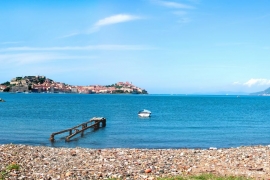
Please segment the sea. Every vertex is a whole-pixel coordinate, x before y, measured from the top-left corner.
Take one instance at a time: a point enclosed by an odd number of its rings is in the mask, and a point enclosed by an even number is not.
[[[204,149],[212,147],[221,148],[226,148],[243,146],[266,145],[270,145],[270,97],[264,96],[238,96],[234,95],[230,96],[194,95],[142,95],[120,94],[115,95],[105,94],[63,94],[31,93],[27,94],[21,93],[0,93],[0,97],[7,102],[0,103],[0,144],[20,144],[37,146],[64,147],[72,148],[76,147],[101,149],[104,148],[137,148],[160,149],[191,148],[200,148]],[[106,127],[96,130],[90,129],[86,130],[83,136],[79,135],[72,138],[70,142],[65,142],[65,137],[69,134],[60,134],[55,136],[55,141],[51,142],[49,139],[52,133],[67,129],[88,121],[94,117],[103,117],[107,119]],[[139,118],[138,111],[145,109],[152,111],[151,117],[147,118]]]

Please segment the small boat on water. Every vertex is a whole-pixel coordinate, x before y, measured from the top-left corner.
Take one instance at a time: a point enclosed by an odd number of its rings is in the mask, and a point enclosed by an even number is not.
[[[6,101],[1,98],[0,99],[0,102],[4,102]]]
[[[151,113],[151,111],[145,109],[143,110],[142,110],[138,112],[138,116],[143,117],[150,117]]]

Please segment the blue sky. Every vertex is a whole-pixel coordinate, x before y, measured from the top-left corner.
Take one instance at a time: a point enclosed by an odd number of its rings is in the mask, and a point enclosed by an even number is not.
[[[150,94],[170,93],[168,94],[211,93],[224,91],[239,92],[254,92],[263,90],[270,87],[270,0],[264,0],[138,0],[134,1],[120,0],[56,0],[13,0],[0,2],[0,82],[10,81],[12,77],[31,75],[43,75],[56,81],[63,82],[73,85],[106,85],[121,81],[128,81],[147,90]]]

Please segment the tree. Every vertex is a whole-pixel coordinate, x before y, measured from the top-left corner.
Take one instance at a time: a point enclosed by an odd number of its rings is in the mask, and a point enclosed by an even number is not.
[[[122,90],[116,90],[112,92],[114,93],[112,94],[120,94],[125,92]]]
[[[1,84],[2,85],[9,86],[11,84],[9,83],[11,82],[7,81]]]
[[[45,82],[46,78],[39,78],[38,81],[41,85],[42,84]]]
[[[117,89],[121,89],[123,86],[116,85],[115,88]]]

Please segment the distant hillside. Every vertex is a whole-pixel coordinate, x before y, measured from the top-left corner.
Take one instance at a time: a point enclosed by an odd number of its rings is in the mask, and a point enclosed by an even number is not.
[[[268,88],[263,91],[252,93],[249,95],[254,95],[265,96],[269,96],[270,94],[270,87]]]
[[[8,81],[4,83],[0,84],[0,92],[15,92],[20,93],[24,92],[41,93],[71,93],[94,94],[148,94],[148,93],[145,89],[138,87],[131,83],[127,82],[120,82],[109,85],[99,85],[77,86],[71,85],[61,82],[55,82],[54,80],[47,78],[44,76],[27,76],[23,77],[19,77],[13,78],[10,82]]]

